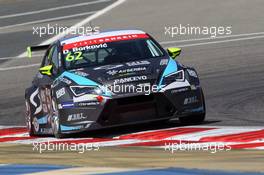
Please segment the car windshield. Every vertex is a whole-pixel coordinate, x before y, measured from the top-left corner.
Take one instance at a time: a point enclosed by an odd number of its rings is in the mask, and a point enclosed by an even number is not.
[[[98,44],[80,44],[80,47],[76,46],[67,48],[68,47],[63,47],[63,58],[66,69],[74,69],[78,68],[94,66],[98,66],[112,64],[126,62],[152,58],[164,56],[162,50],[151,38],[141,38],[139,39],[126,40],[111,42],[106,42]]]

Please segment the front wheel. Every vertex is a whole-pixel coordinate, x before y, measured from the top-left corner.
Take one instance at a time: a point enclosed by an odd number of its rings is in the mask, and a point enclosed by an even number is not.
[[[179,119],[180,123],[185,124],[199,124],[203,122],[204,122],[206,114],[205,98],[204,97],[203,91],[201,89],[201,92],[203,104],[204,111],[203,112],[199,114],[195,114],[190,116],[184,117],[180,117]]]
[[[53,115],[52,127],[53,133],[56,138],[62,138],[65,136],[61,133],[60,120],[58,109],[58,107],[55,99],[52,99],[52,107],[53,111],[52,115]]]

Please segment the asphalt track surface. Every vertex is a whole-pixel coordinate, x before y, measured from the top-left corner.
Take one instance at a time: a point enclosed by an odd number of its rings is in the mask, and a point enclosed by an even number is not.
[[[93,20],[92,24],[103,29],[130,28],[140,28],[151,34],[165,47],[180,46],[183,50],[179,60],[183,63],[194,67],[198,70],[205,95],[207,110],[207,120],[201,125],[222,126],[242,126],[246,128],[250,126],[264,126],[263,114],[264,110],[264,93],[263,84],[264,61],[263,57],[264,53],[263,45],[264,41],[264,33],[263,29],[264,23],[264,2],[260,0],[237,0],[233,1],[225,0],[202,0],[198,1],[194,0],[183,1],[177,0],[128,0],[117,7]],[[46,26],[48,23],[66,26],[71,26],[93,14],[114,2],[113,0],[101,2],[73,0],[56,1],[10,0],[0,0],[0,98],[0,125],[24,125],[24,89],[30,85],[33,76],[37,71],[40,58],[36,57],[30,60],[22,57],[16,57],[25,51],[26,46],[39,44],[54,36],[40,37],[32,34],[32,26]],[[74,163],[77,167],[89,164],[96,166],[101,166],[111,162],[110,166],[131,167],[157,167],[162,162],[169,161],[163,166],[172,166],[176,164],[188,168],[204,168],[233,170],[254,171],[263,171],[263,157],[260,152],[233,152],[229,154],[210,157],[208,154],[180,153],[178,161],[162,153],[155,154],[148,149],[144,150],[130,149],[109,148],[99,154],[88,154],[92,159],[83,159],[69,160],[75,155],[69,154],[67,165]],[[164,26],[174,26],[180,24],[198,26],[232,26],[232,36],[213,39],[209,36],[199,35],[170,36],[165,34]],[[29,162],[30,158],[34,161],[44,157],[40,155],[30,155],[30,147],[15,146],[12,151],[8,145],[1,146],[2,155],[1,160],[6,160],[10,163],[42,163],[44,162]],[[146,129],[153,129],[180,126],[179,124],[161,124],[157,124],[115,129],[114,132],[134,132]],[[59,155],[49,154],[44,161],[52,164],[63,160]],[[20,16],[29,11],[38,11],[55,7],[66,7],[62,9],[55,9],[50,11]],[[156,160],[155,164],[150,164],[147,160]],[[94,3],[79,6],[78,4],[88,2]],[[142,153],[146,153],[140,161],[138,159]],[[15,160],[18,152],[20,152],[19,160]],[[37,22],[46,19],[51,20],[47,22]],[[61,16],[60,21],[52,18]],[[70,5],[76,5],[75,7],[65,8]],[[127,157],[126,161],[120,157]],[[95,159],[97,163],[91,164]],[[30,22],[34,24],[22,24]],[[9,16],[15,14],[14,18]],[[24,162],[25,158],[29,161]],[[213,160],[214,164],[209,162]],[[98,135],[107,133],[103,132]],[[102,156],[106,156],[105,160]]]
[[[194,0],[184,1],[167,0],[162,2],[155,0],[149,0],[128,0],[119,6],[93,20],[92,24],[102,29],[125,28],[139,28],[145,30],[159,40],[164,47],[179,46],[183,48],[182,54],[178,59],[183,63],[194,67],[198,70],[205,93],[207,109],[207,121],[203,125],[256,126],[264,126],[263,111],[264,98],[263,81],[264,64],[263,57],[264,53],[263,46],[264,37],[263,28],[264,24],[262,11],[264,2],[260,0],[246,1],[242,0],[230,1],[210,1],[204,0],[198,2]],[[0,125],[24,125],[23,111],[24,107],[24,90],[30,83],[33,76],[37,71],[37,66],[29,66],[39,62],[39,58],[29,59],[14,57],[24,52],[26,46],[38,44],[53,36],[47,35],[43,37],[33,34],[33,27],[54,24],[65,26],[71,26],[90,15],[87,15],[48,22],[17,26],[12,25],[52,18],[97,11],[115,1],[99,2],[95,3],[28,15],[9,17],[5,15],[15,14],[77,4],[85,1],[42,1],[37,3],[29,0],[15,1],[0,0],[0,17],[4,16],[0,21],[0,58],[0,78],[1,82],[0,87]],[[232,26],[232,36],[225,38],[195,40],[199,38],[207,38],[211,36],[195,35],[180,35],[173,37],[165,33],[165,26],[174,26],[179,24],[197,26]],[[17,69],[18,65],[26,68]]]

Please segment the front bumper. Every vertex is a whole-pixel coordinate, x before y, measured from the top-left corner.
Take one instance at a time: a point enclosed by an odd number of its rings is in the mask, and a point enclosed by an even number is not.
[[[110,127],[130,124],[161,120],[171,119],[204,112],[204,105],[201,88],[197,86],[194,90],[190,87],[166,90],[165,92],[153,93],[149,95],[140,95],[136,94],[108,99],[103,103],[93,103],[95,104],[81,107],[76,103],[72,108],[60,109],[59,113],[62,133],[71,133],[89,130],[93,130]]]

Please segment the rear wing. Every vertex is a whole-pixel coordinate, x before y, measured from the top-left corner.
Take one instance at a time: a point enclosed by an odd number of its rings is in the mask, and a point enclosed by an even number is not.
[[[42,45],[38,46],[28,46],[27,49],[27,55],[30,59],[32,56],[32,52],[46,50],[48,49],[50,45]]]

